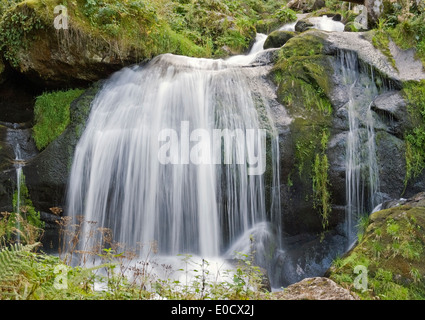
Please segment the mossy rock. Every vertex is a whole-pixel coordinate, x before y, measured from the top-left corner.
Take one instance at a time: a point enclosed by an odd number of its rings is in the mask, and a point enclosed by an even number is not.
[[[395,299],[399,300],[410,299],[425,299],[425,207],[423,202],[412,201],[405,204],[373,213],[369,219],[369,223],[358,245],[345,257],[336,261],[329,271],[330,278],[340,284],[354,291],[363,299]],[[354,272],[354,268],[358,265],[366,266],[368,279],[367,290],[356,288],[354,282],[357,276]]]
[[[267,38],[264,44],[264,49],[274,48],[278,48],[283,46],[290,39],[296,35],[296,33],[294,32],[288,31],[284,31],[276,30],[278,31],[273,31]]]
[[[285,218],[292,227],[288,232],[311,232],[323,232],[324,225],[334,227],[338,222],[339,218],[323,215],[317,197],[318,193],[329,195],[328,190],[320,190],[314,189],[314,182],[318,181],[314,168],[319,169],[318,165],[327,164],[326,146],[327,142],[322,143],[323,134],[329,135],[329,128],[331,127],[333,110],[329,97],[333,85],[331,78],[334,72],[332,61],[333,57],[328,55],[326,41],[323,34],[313,31],[293,36],[279,51],[279,57],[272,71],[272,78],[278,86],[277,95],[279,102],[285,106],[289,114],[294,120],[290,125],[291,134],[286,137],[283,159],[287,160],[286,165],[291,169],[285,168],[284,175],[280,180],[287,182],[289,187],[285,189],[284,202],[288,203],[288,209]],[[291,154],[292,160],[285,158],[285,154]],[[329,205],[328,198],[320,204]],[[297,230],[294,226],[299,226]]]
[[[65,204],[65,192],[68,179],[72,164],[75,148],[85,128],[91,109],[91,104],[96,95],[102,87],[103,81],[98,81],[89,88],[78,98],[71,103],[70,108],[70,123],[63,133],[46,147],[43,151],[28,163],[24,168],[24,172],[26,179],[28,189],[35,207],[48,213],[50,207],[63,207]]]

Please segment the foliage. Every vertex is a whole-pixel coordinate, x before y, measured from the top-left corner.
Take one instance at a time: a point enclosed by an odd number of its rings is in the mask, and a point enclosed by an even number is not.
[[[19,242],[23,244],[32,244],[38,241],[42,234],[44,226],[44,222],[40,219],[40,212],[36,211],[32,202],[29,196],[29,193],[25,183],[25,177],[23,174],[20,176],[21,180],[16,182],[19,184],[20,193],[17,189],[13,195],[13,206],[16,210],[12,213],[6,212],[2,212],[0,218],[0,246],[10,244],[14,242]]]
[[[322,225],[323,229],[326,229],[329,223],[329,216],[332,210],[331,203],[331,195],[329,189],[330,182],[328,176],[329,165],[328,160],[326,153],[327,146],[329,137],[329,133],[325,128],[322,132],[321,145],[320,147],[321,149],[320,153],[316,153],[312,171],[313,191],[313,207],[319,209],[320,214],[322,219]]]
[[[44,149],[48,145],[64,131],[70,122],[70,104],[82,94],[83,90],[77,89],[64,91],[50,92],[44,93],[36,99],[34,110],[35,118],[35,124],[33,128],[33,135],[37,148],[40,150]]]
[[[285,7],[287,6],[282,6],[279,10],[275,12],[273,16],[278,19],[278,20],[281,24],[285,24],[291,22],[293,22],[297,20],[296,12],[288,8]]]
[[[37,36],[35,31],[46,28],[45,27],[40,17],[36,15],[34,11],[30,10],[24,5],[20,6],[21,10],[10,10],[9,6],[16,9],[18,1],[10,1],[6,7],[3,3],[3,8],[0,8],[0,15],[4,9],[4,11],[0,23],[0,52],[2,52],[5,59],[9,61],[12,66],[17,67],[19,63],[18,53],[21,48],[28,48],[29,41],[35,40]]]
[[[425,299],[424,267],[424,249],[425,237],[423,232],[425,220],[424,221],[425,208],[420,207],[416,208],[408,206],[399,206],[374,213],[361,222],[361,227],[364,231],[363,236],[359,238],[359,243],[347,256],[335,260],[330,270],[330,278],[345,287],[355,292],[363,299],[400,300]],[[355,267],[360,265],[365,266],[367,270],[367,289],[356,288],[354,281],[357,276],[353,271]]]
[[[143,245],[139,248],[130,249],[113,241],[110,230],[96,227],[95,223],[80,219],[74,224],[68,219],[64,219],[60,226],[69,241],[66,254],[61,253],[57,258],[35,250],[39,247],[39,243],[25,246],[18,244],[0,249],[0,299],[71,300],[98,300],[111,299],[119,300],[152,299],[253,299],[260,295],[265,298],[266,294],[262,292],[261,285],[262,276],[258,267],[253,265],[253,257],[241,254],[238,258],[239,264],[231,269],[220,268],[217,272],[209,267],[211,263],[205,259],[198,260],[187,254],[180,256],[184,267],[175,271],[170,265],[156,262],[156,243]],[[93,246],[88,246],[90,237],[97,238],[99,234],[104,238]],[[90,228],[88,238],[82,240],[80,231],[86,227]],[[79,267],[70,267],[71,259]],[[162,273],[164,277],[158,278],[157,273]],[[185,280],[180,280],[183,273]],[[220,282],[217,278],[224,278]]]
[[[413,81],[404,83],[404,86],[402,91],[408,103],[407,109],[411,120],[413,124],[413,128],[405,133],[406,149],[406,169],[405,186],[409,180],[413,178],[417,178],[423,171],[425,167],[425,80],[418,82]]]
[[[423,3],[417,6],[414,1],[405,0],[398,2],[399,1],[390,2],[385,8],[384,13],[378,24],[379,37],[383,39],[383,35],[385,34],[390,37],[397,45],[403,49],[415,48],[418,57],[425,66],[425,12]],[[384,54],[388,49],[384,42]]]

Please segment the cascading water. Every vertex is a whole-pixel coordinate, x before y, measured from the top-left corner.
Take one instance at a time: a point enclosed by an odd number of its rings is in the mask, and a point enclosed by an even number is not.
[[[86,221],[96,221],[98,226],[111,229],[115,241],[134,247],[155,241],[161,255],[193,254],[205,257],[215,257],[223,255],[228,247],[247,231],[258,225],[272,233],[269,223],[279,229],[279,186],[277,134],[268,112],[269,106],[258,79],[267,73],[268,66],[247,67],[262,46],[254,46],[251,55],[231,58],[227,61],[191,58],[167,54],[156,57],[147,65],[124,69],[112,76],[94,100],[88,124],[76,148],[70,177],[68,197],[68,211],[75,217],[82,215]],[[86,246],[90,247],[100,240],[91,238]],[[258,35],[257,40],[264,42],[265,35]],[[269,175],[271,183],[266,183],[265,175]]]
[[[350,248],[357,238],[357,225],[359,218],[363,215],[371,213],[373,209],[379,204],[381,200],[379,196],[379,176],[376,153],[374,126],[374,121],[371,106],[374,99],[379,93],[380,89],[376,86],[373,71],[361,70],[357,56],[354,52],[344,51],[339,51],[339,59],[343,83],[347,87],[348,99],[347,107],[349,128],[346,151],[346,215],[348,246]]]
[[[19,143],[17,143],[15,149],[16,158],[15,156],[16,164],[15,163],[16,168],[16,174],[17,188],[16,203],[15,212],[19,214],[20,214],[21,191],[22,173],[22,165],[18,163],[22,160],[21,151]],[[20,225],[19,220],[18,218],[16,227],[19,231],[20,227]],[[17,242],[20,242],[20,234],[21,233],[17,232]]]

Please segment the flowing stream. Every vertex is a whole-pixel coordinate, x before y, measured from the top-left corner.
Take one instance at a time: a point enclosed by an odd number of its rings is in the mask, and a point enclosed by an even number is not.
[[[372,103],[375,97],[381,92],[388,89],[384,84],[380,89],[375,83],[374,74],[373,69],[367,70],[367,68],[360,66],[358,60],[357,56],[354,52],[346,51],[339,51],[339,58],[343,84],[347,86],[348,100],[347,106],[349,129],[347,140],[346,155],[346,215],[348,247],[351,247],[357,238],[357,225],[361,217],[370,214],[373,210],[381,201],[379,190],[379,173],[376,155],[376,149],[373,114],[371,108]]]

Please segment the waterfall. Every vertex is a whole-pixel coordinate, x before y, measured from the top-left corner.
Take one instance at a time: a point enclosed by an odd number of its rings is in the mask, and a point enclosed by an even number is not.
[[[279,223],[278,139],[269,111],[268,101],[260,83],[268,68],[249,66],[256,52],[227,60],[198,59],[168,54],[160,55],[144,66],[127,67],[111,76],[93,102],[90,116],[85,130],[76,148],[68,188],[68,212],[76,219],[81,214],[86,221],[94,221],[98,227],[111,229],[115,241],[132,247],[156,242],[160,254],[173,255],[188,253],[208,257],[220,256],[249,229],[268,223],[276,227]],[[90,238],[87,246],[91,247],[103,239]],[[253,50],[258,52],[262,49],[254,45]],[[257,40],[263,41],[261,34]]]
[[[16,143],[14,150],[15,152],[15,156],[16,164],[15,162],[16,172],[16,183],[17,187],[16,196],[16,205],[14,209],[15,209],[16,214],[20,214],[21,200],[21,195],[22,173],[22,166],[19,161],[22,161],[21,149],[19,143]],[[16,234],[16,240],[18,243],[21,241],[20,236],[20,232],[18,231]],[[20,226],[19,217],[16,221],[16,230],[20,230]]]
[[[377,163],[373,114],[371,108],[372,103],[374,99],[379,93],[380,89],[376,86],[374,76],[373,70],[365,70],[359,64],[357,56],[354,52],[344,51],[339,51],[339,57],[340,67],[343,83],[347,88],[348,100],[346,107],[348,115],[349,130],[347,138],[346,155],[346,219],[348,244],[349,248],[356,240],[357,236],[356,226],[361,216],[370,213],[380,203],[379,192],[379,175]]]

